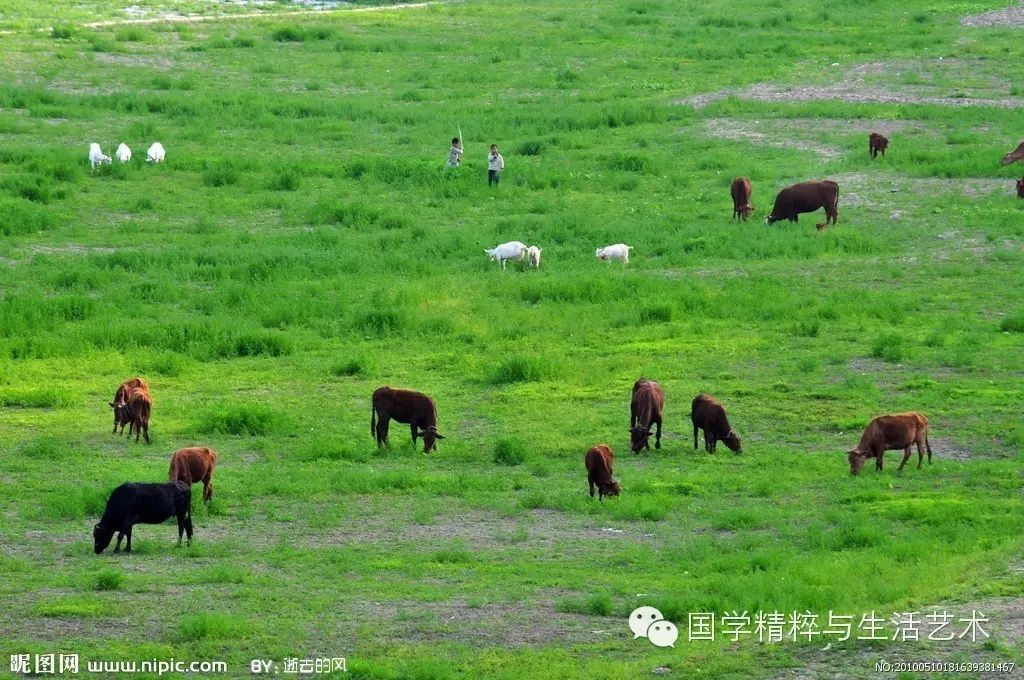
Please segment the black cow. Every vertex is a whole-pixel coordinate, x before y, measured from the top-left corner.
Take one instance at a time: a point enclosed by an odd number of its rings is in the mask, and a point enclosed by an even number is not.
[[[826,220],[825,225],[837,223],[838,214],[838,196],[839,188],[836,182],[829,180],[799,183],[785,188],[778,193],[772,211],[766,218],[766,223],[771,224],[777,221],[786,220],[797,222],[799,213],[809,213],[824,208],[826,213]]]
[[[150,524],[160,524],[172,516],[177,517],[178,531],[178,545],[180,546],[183,532],[187,532],[187,541],[190,546],[193,533],[190,508],[191,498],[191,485],[181,481],[163,483],[124,483],[111,493],[101,520],[93,529],[95,554],[103,553],[116,531],[118,536],[114,552],[119,552],[122,539],[128,537],[125,552],[131,553],[132,526],[139,523]]]

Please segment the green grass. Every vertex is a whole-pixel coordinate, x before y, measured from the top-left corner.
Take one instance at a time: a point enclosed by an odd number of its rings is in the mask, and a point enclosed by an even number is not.
[[[756,678],[794,673],[870,678],[875,656],[1024,662],[1003,616],[1023,594],[1021,515],[1024,203],[1013,195],[1014,167],[997,166],[1024,129],[1021,108],[748,99],[748,86],[834,85],[854,73],[866,88],[955,99],[1020,97],[1019,30],[961,27],[959,16],[1001,6],[986,0],[911,8],[897,2],[728,2],[471,0],[421,9],[89,28],[84,23],[123,18],[126,4],[10,1],[0,17],[6,78],[0,88],[0,581],[0,655],[54,649],[91,658],[223,659],[240,676],[253,658],[346,656],[354,678],[634,678],[665,666],[673,677]],[[686,641],[690,611],[887,612],[943,607],[965,614],[974,604],[997,620],[995,641],[984,645],[763,644]],[[207,444],[220,454],[209,507],[193,492],[194,545],[177,548],[174,523],[136,526],[131,556],[93,555],[91,532],[112,489],[125,481],[163,481],[174,449]],[[934,462],[896,474],[898,451],[851,479],[845,455],[872,415],[920,409],[930,418]],[[391,423],[390,446],[378,449],[369,431],[370,394],[381,384],[419,389],[436,398],[442,441],[426,456],[401,423]],[[762,224],[778,188],[825,176],[840,182],[839,224],[817,233],[813,222]],[[628,453],[628,392],[640,375],[660,380],[667,394],[662,450]],[[147,377],[154,398],[150,446],[110,434],[113,390],[133,374]],[[724,400],[745,453],[694,451],[688,403],[703,390]],[[638,604],[656,605],[683,633],[673,650],[632,640],[625,619]],[[621,497],[589,498],[582,455],[598,442],[613,446]],[[515,239],[544,248],[541,270],[489,263],[482,249]],[[295,6],[157,0],[144,11],[283,11]],[[131,145],[135,159],[90,173],[85,156],[90,142]],[[756,211],[748,223],[731,222],[730,180],[750,177]],[[867,130],[894,125],[886,159],[867,160]],[[508,164],[499,187],[487,187],[485,153],[495,142]],[[596,261],[594,248],[622,241],[634,247],[629,265]],[[467,150],[462,169],[443,169],[448,143],[461,127]],[[167,163],[147,166],[144,151],[156,139],[168,149]],[[694,107],[685,98],[726,89],[733,94]]]

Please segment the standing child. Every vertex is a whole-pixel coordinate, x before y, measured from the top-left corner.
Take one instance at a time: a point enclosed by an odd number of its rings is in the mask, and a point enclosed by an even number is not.
[[[490,153],[488,157],[488,186],[499,183],[501,173],[504,169],[504,160],[502,156],[499,152],[496,144],[490,145]]]
[[[452,138],[452,146],[450,150],[448,159],[446,162],[446,167],[458,167],[461,162],[461,157],[463,150],[460,139],[457,137]]]

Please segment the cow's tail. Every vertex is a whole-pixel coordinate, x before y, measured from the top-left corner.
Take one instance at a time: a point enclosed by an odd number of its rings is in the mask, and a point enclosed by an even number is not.
[[[925,443],[928,456],[929,463],[931,463],[932,457],[932,450],[930,446],[930,442],[927,431],[926,429],[925,434]]]
[[[168,477],[168,481],[176,481],[176,475],[175,473],[176,469],[177,457],[175,454],[171,459],[169,468]]]
[[[372,437],[376,437],[376,410],[374,405],[371,405],[371,412],[370,429]]]

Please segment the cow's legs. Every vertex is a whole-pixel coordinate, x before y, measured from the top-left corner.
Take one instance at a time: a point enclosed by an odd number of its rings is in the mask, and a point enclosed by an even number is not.
[[[656,420],[656,443],[655,448],[660,450],[660,439],[661,435],[662,423],[661,419]]]
[[[211,472],[207,471],[206,475],[204,476],[202,480],[204,488],[203,493],[203,498],[204,502],[209,502],[212,498],[212,485]]]
[[[884,453],[880,451],[876,457],[876,471],[882,471],[883,465]]]
[[[150,437],[148,433],[148,421],[144,421],[142,425],[143,432],[144,436],[144,441],[148,444],[152,443]]]
[[[121,529],[118,533],[117,540],[114,551],[112,552],[116,553],[120,552],[121,543],[125,536],[125,531]]]
[[[698,426],[695,421],[693,427],[694,435],[693,437],[694,441],[694,450],[698,450]]]
[[[184,522],[185,518],[183,512],[179,511],[176,515],[178,530],[178,536],[177,547],[181,547],[182,538],[184,531]]]
[[[383,416],[378,420],[377,429],[377,438],[378,446],[386,446],[388,443],[388,436],[389,422],[390,418],[387,416]]]
[[[904,450],[904,455],[900,464],[897,471],[900,472],[902,470],[912,454],[911,451],[911,446],[908,445]]]
[[[131,550],[132,532],[132,527],[133,526],[129,525],[126,532],[126,538],[127,540],[125,552],[130,554]]]
[[[923,436],[919,436],[916,441],[917,449],[919,460],[918,464],[917,469],[921,469],[923,463],[924,455],[923,451],[922,442]]]
[[[594,485],[595,487],[593,480],[588,479],[589,489],[589,494],[592,499],[594,495]]]
[[[412,440],[413,447],[415,448],[417,441],[417,429],[418,431],[417,425],[414,420],[410,425]]]

